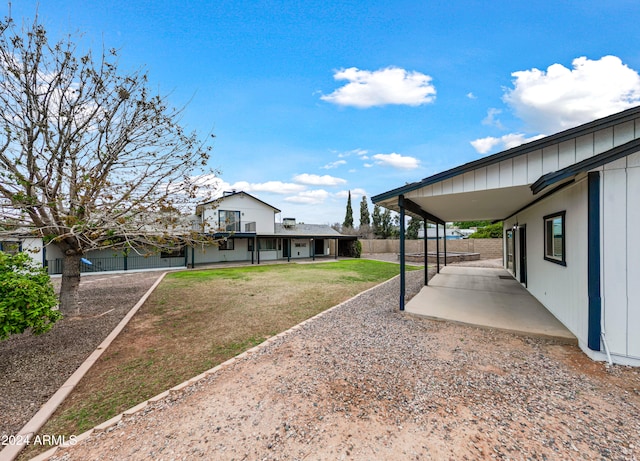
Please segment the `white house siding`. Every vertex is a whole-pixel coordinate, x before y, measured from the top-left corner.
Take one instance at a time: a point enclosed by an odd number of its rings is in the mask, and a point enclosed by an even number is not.
[[[311,256],[310,247],[311,243],[309,239],[291,239],[291,258],[307,258]]]
[[[512,158],[467,172],[460,176],[453,177],[406,194],[407,199],[413,196],[430,197],[455,193],[479,191],[483,190],[526,185],[532,184],[543,175],[566,167],[606,151],[640,137],[640,119],[636,119],[586,135],[573,139],[565,141]],[[624,158],[618,166],[624,168],[626,164]]]
[[[578,338],[581,344],[586,348],[588,329],[587,254],[586,250],[587,240],[587,181],[583,180],[572,186],[568,187],[504,222],[505,229],[513,227],[516,223],[520,226],[526,226],[527,266],[527,289],[537,299]],[[566,210],[565,223],[566,267],[544,259],[544,232],[543,217],[547,215]],[[516,261],[517,279],[520,279],[519,233],[516,233]]]
[[[210,263],[233,261],[246,261],[251,259],[251,253],[248,249],[248,240],[244,238],[234,239],[234,250],[221,250],[215,245],[199,245],[192,249],[188,248],[189,253],[188,258],[189,263],[191,263],[193,253],[193,259],[195,266]]]
[[[205,232],[212,232],[218,229],[218,210],[237,211],[241,211],[241,232],[245,231],[244,223],[255,223],[257,227],[255,230],[258,234],[269,234],[274,232],[274,214],[275,210],[269,206],[251,197],[241,193],[224,197],[218,202],[212,205],[218,208],[210,208],[207,204],[203,212],[203,221],[205,224]]]
[[[601,173],[602,255],[602,299],[604,326],[608,345],[612,354],[640,360],[640,336],[637,329],[640,324],[640,288],[637,283],[640,279],[640,244],[637,231],[640,227],[640,208],[638,204],[640,197],[640,152],[606,165]]]

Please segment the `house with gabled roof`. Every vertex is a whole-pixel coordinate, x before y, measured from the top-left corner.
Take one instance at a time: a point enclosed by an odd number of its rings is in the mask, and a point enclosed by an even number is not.
[[[192,249],[188,264],[194,266],[210,263],[229,261],[250,261],[254,263],[284,259],[311,258],[345,255],[349,254],[349,245],[358,237],[343,235],[327,225],[296,223],[295,218],[283,218],[281,222],[277,222],[276,218],[280,210],[244,191],[225,192],[221,198],[199,205],[196,210],[197,222],[194,224],[198,230],[215,238],[219,244]]]
[[[636,107],[451,169],[372,197],[374,203],[400,213],[402,226],[406,214],[440,225],[454,221],[486,220],[503,221],[504,265],[521,284],[576,336],[583,351],[596,360],[610,359],[621,364],[640,365],[640,239],[636,231],[640,224],[640,108]],[[404,290],[401,286],[400,309],[404,309]]]

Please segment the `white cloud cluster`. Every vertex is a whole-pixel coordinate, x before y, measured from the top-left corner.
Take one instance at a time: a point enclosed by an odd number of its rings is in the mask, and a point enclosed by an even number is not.
[[[521,133],[512,133],[498,137],[487,137],[471,141],[472,145],[478,153],[485,154],[489,152],[497,146],[500,146],[501,150],[509,149],[544,137],[546,135],[538,135],[531,137],[527,137]]]
[[[560,64],[553,64],[544,71],[535,68],[512,73],[514,88],[507,91],[502,99],[513,108],[516,114],[534,131],[551,133],[576,126],[632,107],[640,103],[640,77],[637,72],[626,65],[617,56],[605,56],[598,60],[591,60],[585,57],[580,57],[573,60],[571,70]]]
[[[324,203],[330,194],[326,191],[322,189],[318,189],[316,190],[304,191],[297,194],[293,196],[287,197],[284,200],[288,202],[304,204],[313,205],[318,205]]]
[[[295,175],[293,179],[296,183],[300,184],[316,186],[335,186],[345,184],[348,182],[344,179],[335,177],[328,175],[319,176],[319,175],[303,173],[305,174],[301,174]]]
[[[419,167],[419,160],[413,157],[407,156],[403,156],[394,152],[389,154],[376,154],[372,157],[376,161],[375,163],[382,166],[388,166],[399,169],[415,169]],[[370,164],[365,164],[365,167],[369,167],[373,165]]]
[[[342,106],[351,106],[361,108],[389,105],[402,105],[417,106],[433,102],[436,94],[436,88],[431,84],[432,79],[430,76],[417,72],[395,67],[389,67],[373,71],[361,70],[355,67],[337,71],[334,75],[334,79],[338,81],[345,80],[350,82],[328,95],[321,96],[322,100]]]
[[[573,60],[571,70],[560,64],[552,64],[545,70],[533,69],[513,72],[513,88],[505,90],[503,100],[526,125],[529,131],[551,134],[633,107],[640,104],[640,76],[638,72],[626,66],[618,56],[605,56],[597,60],[580,57]],[[481,154],[485,154],[497,147],[508,149],[545,136],[543,135],[528,137],[521,133],[512,133],[498,137],[487,137],[471,141],[472,146]],[[490,108],[482,124],[503,128],[502,123],[496,118],[500,113],[500,109]]]
[[[347,163],[346,160],[343,160],[341,159],[327,164],[320,168],[325,169],[334,169],[338,167]]]

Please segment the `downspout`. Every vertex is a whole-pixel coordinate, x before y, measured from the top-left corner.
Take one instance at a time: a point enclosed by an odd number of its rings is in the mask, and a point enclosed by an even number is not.
[[[601,332],[601,338],[606,352],[608,363],[611,367],[613,364],[609,349],[606,339],[605,332],[603,329]]]
[[[399,222],[400,226],[400,273],[400,303],[399,310],[404,312],[405,308],[405,221],[404,196],[400,195],[398,198],[398,203],[400,210],[400,218]]]

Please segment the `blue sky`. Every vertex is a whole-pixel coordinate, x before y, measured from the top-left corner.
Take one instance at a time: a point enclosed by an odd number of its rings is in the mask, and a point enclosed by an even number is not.
[[[13,19],[33,18],[37,8],[41,21],[56,39],[67,33],[82,33],[81,46],[119,48],[121,71],[143,68],[148,72],[151,86],[167,96],[174,106],[186,106],[183,123],[188,129],[216,135],[211,166],[222,171],[216,181],[220,190],[244,190],[282,210],[282,215],[309,223],[330,224],[344,220],[347,191],[351,191],[356,225],[362,195],[371,196],[516,145],[640,104],[640,1],[330,1],[204,1],[14,0],[11,7]],[[9,8],[5,2],[0,9],[5,16]]]

